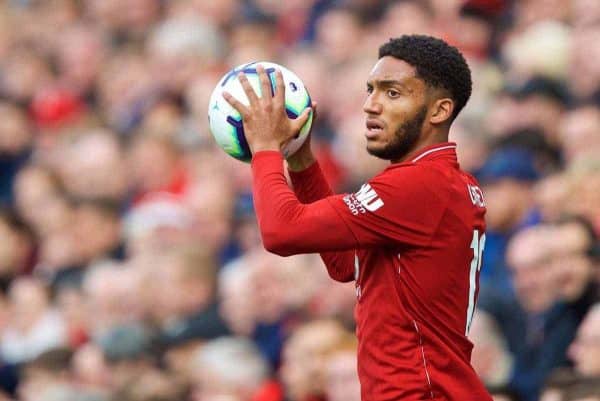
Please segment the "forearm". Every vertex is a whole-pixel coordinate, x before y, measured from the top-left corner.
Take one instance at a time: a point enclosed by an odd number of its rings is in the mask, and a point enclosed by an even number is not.
[[[322,171],[318,162],[316,161],[300,171],[295,171],[291,169],[288,162],[288,171],[294,191],[301,203],[308,204],[334,194]]]
[[[287,164],[289,172],[298,173],[302,172],[306,170],[316,163],[317,161],[310,147],[302,147],[294,154],[286,159]]]
[[[307,205],[301,203],[296,196],[288,186],[283,173],[283,162],[281,156],[278,152],[258,152],[254,157],[252,162],[254,199],[258,222],[265,247],[270,251],[285,256],[292,254],[349,250],[357,248],[357,243],[352,233],[326,198]]]
[[[290,178],[296,195],[301,202],[307,204],[317,201],[334,194],[322,171],[318,162],[313,159],[312,163],[303,164],[303,168],[293,171],[288,160],[288,169]],[[354,268],[353,264],[355,252],[353,249],[348,251],[332,252],[321,252],[320,255],[325,265],[329,275],[335,280],[345,282],[354,280]],[[294,163],[297,168],[302,163]]]

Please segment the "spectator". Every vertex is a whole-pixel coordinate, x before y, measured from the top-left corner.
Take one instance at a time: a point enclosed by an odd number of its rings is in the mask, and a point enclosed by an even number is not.
[[[136,192],[134,201],[140,202],[147,195],[163,192],[175,195],[183,195],[187,188],[187,180],[186,174],[179,160],[179,152],[176,147],[169,138],[164,138],[142,135],[135,138],[130,147],[130,157],[131,179],[130,184],[135,188]]]
[[[7,290],[13,278],[24,273],[28,273],[32,270],[35,259],[35,239],[33,234],[27,225],[11,210],[0,210],[0,287],[3,291]]]
[[[142,298],[138,296],[141,286],[141,275],[138,271],[124,268],[123,263],[112,261],[100,261],[90,267],[83,278],[82,287],[88,309],[88,319],[86,319],[86,328],[90,337],[95,338],[103,335],[115,327],[132,323],[137,323],[143,320],[144,307]],[[91,318],[90,312],[93,312],[93,318]]]
[[[153,252],[162,244],[167,244],[174,246],[184,244],[189,241],[192,228],[195,223],[195,217],[185,205],[177,198],[161,194],[154,199],[146,201],[130,209],[123,219],[123,235],[128,254],[134,256]]]
[[[128,387],[139,378],[144,376],[154,371],[157,361],[156,354],[152,349],[152,342],[151,333],[144,325],[137,323],[124,323],[126,324],[116,325],[96,336],[95,343],[100,347],[107,362],[111,377],[110,382],[110,387],[113,392],[118,392]]]
[[[148,49],[152,58],[154,71],[162,89],[172,93],[180,93],[191,80],[196,71],[210,67],[214,60],[218,60],[223,48],[221,33],[213,26],[212,22],[189,16],[167,19],[154,29],[148,41]]]
[[[152,369],[134,378],[125,386],[116,392],[116,399],[124,401],[176,401],[186,399],[188,392],[187,386],[175,377],[158,369]]]
[[[77,25],[72,25],[59,36],[59,46],[57,46],[58,60],[58,66],[64,85],[84,99],[92,101],[95,82],[101,69],[102,64],[109,51],[107,41],[107,37],[98,30],[89,26]]]
[[[0,93],[14,101],[26,103],[32,99],[35,93],[39,88],[47,86],[53,79],[48,63],[42,56],[31,49],[22,47],[17,51],[10,52],[7,57],[3,59],[0,68],[3,72],[4,77],[0,86]]]
[[[348,333],[345,337],[328,355],[325,368],[326,372],[326,395],[328,401],[360,401],[360,384],[358,380],[357,365],[357,341],[353,336]]]
[[[569,191],[571,184],[569,177],[564,174],[559,174],[548,175],[537,182],[534,189],[535,205],[540,214],[543,221],[552,222],[558,221],[565,212],[565,205],[569,197]]]
[[[280,372],[287,396],[290,401],[313,401],[325,399],[325,382],[326,377],[325,364],[327,356],[343,337],[345,332],[342,326],[337,322],[328,320],[318,320],[299,327],[293,334],[285,345],[283,356],[283,364]]]
[[[64,320],[55,308],[51,307],[47,290],[41,282],[32,278],[18,278],[12,284],[8,293],[8,298],[11,318],[4,329],[0,341],[0,354],[3,360],[12,363],[25,362],[33,359],[45,351],[55,347],[65,345],[67,339]]]
[[[540,221],[533,209],[533,197],[530,184],[539,178],[539,174],[535,166],[534,156],[529,152],[523,149],[510,147],[498,149],[490,155],[486,162],[477,173],[486,199],[487,212],[486,217],[487,228],[486,237],[486,246],[484,250],[484,264],[481,274],[481,280],[483,286],[493,282],[495,287],[501,287],[505,291],[511,291],[512,286],[505,258],[506,247],[512,235],[521,229]]]
[[[76,386],[83,389],[89,393],[96,393],[102,395],[107,398],[110,396],[109,390],[111,385],[111,373],[107,362],[101,348],[95,344],[91,343],[79,348],[74,354],[71,360],[71,367],[73,374],[73,379]]]
[[[193,400],[198,401],[206,401],[213,400],[219,397],[229,397],[233,400],[244,401],[282,400],[282,390],[277,384],[269,380],[269,370],[268,365],[253,344],[246,339],[233,337],[223,337],[209,342],[197,351],[192,362],[195,389]]]
[[[590,379],[585,379],[580,382],[575,384],[567,393],[565,399],[569,401],[598,401],[600,398],[597,394],[600,394],[600,380],[597,378],[592,378]]]
[[[216,299],[216,268],[214,259],[207,249],[185,249],[176,249],[159,256],[155,279],[159,284],[156,295],[158,301],[154,312],[161,327],[162,340],[167,344],[185,339],[212,339],[229,333],[229,331],[219,314]]]
[[[31,153],[33,142],[33,138],[31,126],[24,112],[15,105],[5,102],[0,102],[0,204],[7,204],[14,201],[13,196],[13,182],[16,175],[20,168],[24,166],[27,162]]]
[[[575,339],[569,349],[569,356],[574,362],[576,371],[585,376],[600,376],[600,342],[598,338],[598,333],[600,329],[600,305],[596,304],[590,310],[579,328]]]
[[[591,222],[598,233],[600,226],[600,220],[598,217],[600,210],[600,193],[598,190],[600,187],[600,168],[595,157],[583,158],[570,165],[567,171],[568,182],[570,191],[569,195],[564,206],[566,213],[582,216]]]
[[[60,190],[58,178],[54,175],[52,171],[42,166],[28,166],[20,170],[15,179],[14,188],[16,209],[21,217],[28,223],[37,234],[42,236],[51,231],[62,222],[59,217],[51,214],[52,206],[56,206],[60,201]]]
[[[575,310],[579,310],[580,316],[585,316],[590,306],[598,299],[598,282],[594,282],[594,272],[597,256],[598,239],[593,227],[586,219],[566,216],[555,226],[551,241],[551,245],[554,250],[554,259],[551,264],[556,276],[555,280],[559,283],[559,294],[560,298],[570,303]]]
[[[69,349],[57,348],[46,351],[39,355],[27,366],[25,370],[23,383],[20,385],[19,398],[28,401],[55,400],[77,399],[79,394],[70,381],[70,373],[69,369],[72,353]]]
[[[99,200],[82,202],[76,206],[75,213],[74,222],[76,226],[75,233],[76,237],[80,239],[78,245],[80,252],[85,264],[104,258],[124,259],[124,254],[123,245],[121,241],[121,225],[118,207],[113,202]]]
[[[572,43],[568,60],[569,72],[568,78],[571,89],[577,99],[584,100],[592,99],[597,94],[600,87],[600,69],[597,65],[591,61],[598,55],[598,46],[594,46],[592,42],[597,39],[600,34],[600,28],[596,23],[595,25],[585,26],[580,29],[574,30],[573,35],[571,39]],[[589,51],[584,50],[588,47]]]
[[[516,297],[516,302],[501,297],[493,299],[491,291],[480,299],[479,306],[493,315],[507,340],[509,348],[515,357],[514,369],[508,384],[525,400],[535,400],[543,382],[553,369],[567,363],[566,353],[569,344],[572,340],[582,317],[582,310],[587,310],[586,302],[582,299],[585,295],[580,285],[574,300],[566,298],[564,278],[557,274],[552,264],[556,257],[561,253],[560,248],[553,242],[556,228],[548,225],[540,225],[522,231],[513,237],[508,245],[507,260],[513,272]],[[562,265],[562,269],[569,270],[568,265]],[[571,251],[577,255],[576,246]]]
[[[258,307],[253,296],[253,290],[250,270],[244,266],[243,260],[238,260],[227,265],[220,271],[218,280],[219,284],[220,313],[234,334],[241,336],[249,336],[254,332],[256,325],[256,313],[255,308]]]
[[[600,111],[596,105],[588,104],[576,108],[570,111],[561,122],[560,129],[560,138],[566,161],[571,163],[581,158],[595,154],[597,155],[600,147],[600,142],[594,134],[600,130]]]
[[[331,9],[318,20],[316,26],[316,46],[334,66],[340,67],[349,62],[353,59],[358,56],[354,44],[358,43],[358,38],[363,30],[359,15],[355,11],[350,8],[339,7]]]
[[[58,161],[57,171],[66,191],[73,197],[89,200],[107,200],[118,203],[125,201],[128,182],[125,165],[125,155],[116,133],[106,130],[91,130],[78,136],[64,145],[63,154],[64,158]]]
[[[473,367],[488,388],[498,388],[507,387],[509,381],[514,369],[514,358],[510,352],[505,337],[495,321],[493,316],[482,310],[476,310],[469,332],[469,336],[474,345],[472,356],[472,363]]]
[[[574,385],[578,382],[579,377],[569,368],[559,368],[552,372],[547,379],[542,392],[540,395],[540,401],[561,401],[565,399],[566,392]]]

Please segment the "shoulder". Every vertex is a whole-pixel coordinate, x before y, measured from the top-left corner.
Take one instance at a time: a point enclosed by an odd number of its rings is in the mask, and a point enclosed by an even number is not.
[[[441,168],[434,163],[422,162],[418,163],[403,163],[389,167],[372,179],[370,183],[378,186],[387,187],[391,189],[401,189],[405,196],[407,191],[413,191],[421,193],[430,193],[437,196],[442,196],[445,188],[449,188],[450,178],[450,173]]]
[[[449,197],[448,192],[444,187],[443,176],[436,170],[420,164],[405,164],[391,166],[362,185],[355,193],[350,196],[368,210],[372,212],[384,213],[388,212],[398,214],[398,208],[415,211],[425,207],[429,213],[436,209],[442,209],[447,205]]]

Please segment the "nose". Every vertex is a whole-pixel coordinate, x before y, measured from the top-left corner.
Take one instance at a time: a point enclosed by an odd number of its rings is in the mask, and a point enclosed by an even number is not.
[[[364,105],[363,106],[363,111],[368,114],[373,115],[378,115],[382,113],[382,107],[381,103],[377,100],[376,92],[375,91],[371,93],[370,93],[365,101]]]

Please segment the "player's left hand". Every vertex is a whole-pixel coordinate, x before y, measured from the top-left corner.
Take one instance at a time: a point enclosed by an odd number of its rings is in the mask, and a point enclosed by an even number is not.
[[[257,71],[260,81],[262,97],[258,97],[248,80],[243,71],[237,76],[249,101],[249,106],[245,105],[228,93],[223,91],[223,96],[227,102],[239,112],[242,117],[245,137],[252,153],[264,150],[273,150],[280,151],[285,144],[299,133],[302,127],[308,120],[311,108],[307,108],[295,119],[288,118],[285,109],[285,87],[281,70],[276,70],[276,83],[274,96],[270,96],[271,90],[271,83],[263,66],[257,65]]]

